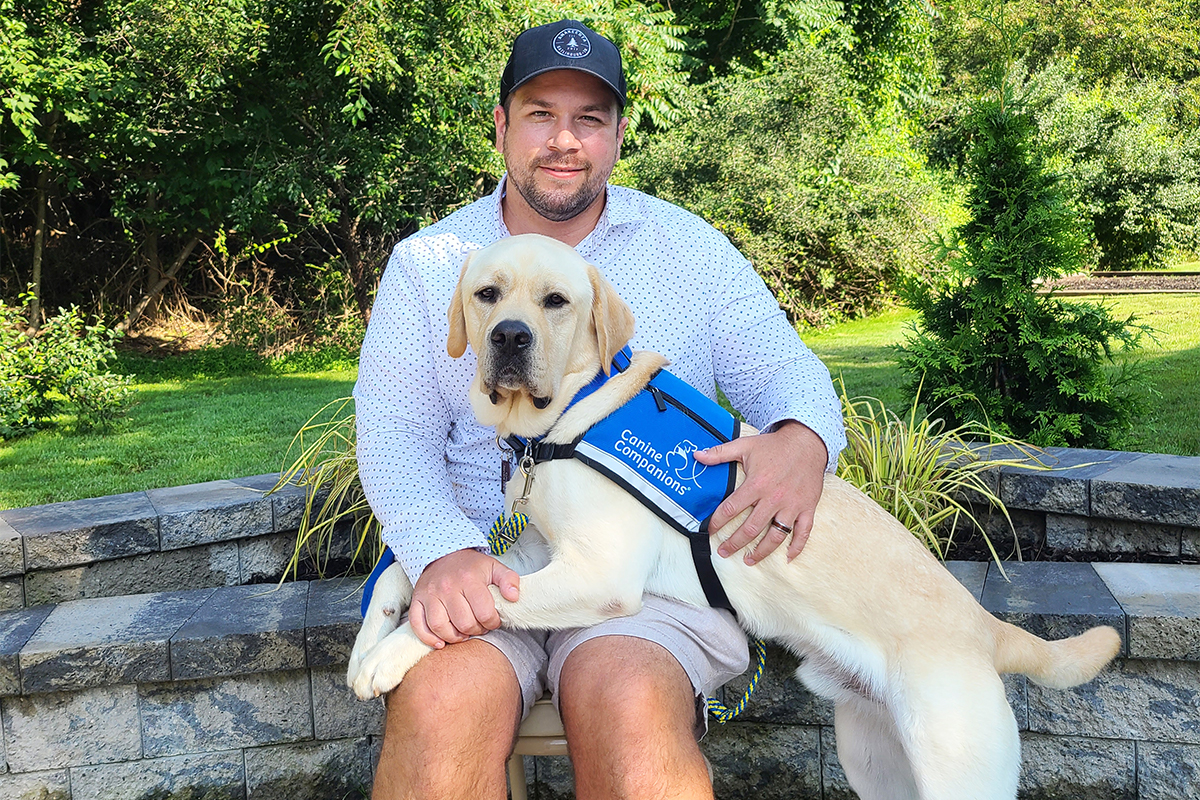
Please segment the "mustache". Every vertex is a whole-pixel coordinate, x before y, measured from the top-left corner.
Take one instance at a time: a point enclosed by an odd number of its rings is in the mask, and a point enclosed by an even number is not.
[[[578,170],[590,170],[593,164],[589,161],[579,162],[559,157],[550,156],[541,158],[536,160],[533,165],[535,167],[545,167]]]

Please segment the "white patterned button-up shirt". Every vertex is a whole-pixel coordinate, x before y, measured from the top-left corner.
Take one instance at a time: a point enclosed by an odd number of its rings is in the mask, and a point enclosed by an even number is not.
[[[500,211],[504,180],[494,193],[405,239],[395,247],[381,281],[362,351],[355,396],[357,413],[357,457],[361,479],[370,505],[383,526],[383,538],[414,583],[428,563],[456,550],[486,546],[486,531],[502,510],[501,457],[493,430],[475,422],[467,395],[477,360],[470,347],[460,360],[447,356],[448,309],[465,253],[509,236]],[[714,398],[717,384],[751,424],[762,430],[790,418],[806,425],[822,438],[829,453],[827,469],[833,470],[845,441],[840,405],[826,368],[801,341],[765,284],[723,234],[696,216],[676,206],[628,188],[608,186],[606,205],[597,226],[575,249],[598,267],[633,309],[638,325],[630,346],[658,351],[671,359],[670,371]]]

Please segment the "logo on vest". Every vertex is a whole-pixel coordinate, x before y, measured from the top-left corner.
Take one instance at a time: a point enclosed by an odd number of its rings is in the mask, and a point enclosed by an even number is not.
[[[591,47],[588,38],[581,30],[573,28],[567,28],[558,33],[553,42],[553,49],[562,56],[574,59],[586,57],[590,52]]]
[[[679,442],[673,450],[666,454],[666,464],[675,469],[675,473],[681,480],[690,481],[694,485],[699,487],[698,477],[706,470],[706,466],[695,460],[692,454],[699,448],[689,440],[684,440]]]
[[[670,475],[663,467],[670,467],[672,455],[677,459],[683,445],[691,445],[689,453],[697,448],[689,442],[683,442],[665,456],[652,443],[640,438],[629,429],[624,429],[614,447],[616,453],[625,457],[634,468],[643,473],[661,487],[681,496],[685,495],[691,488]],[[704,469],[704,465],[699,465],[700,469],[694,472],[696,476]],[[681,476],[683,467],[676,469]]]

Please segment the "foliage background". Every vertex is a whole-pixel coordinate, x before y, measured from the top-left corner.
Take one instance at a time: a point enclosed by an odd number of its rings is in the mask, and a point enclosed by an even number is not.
[[[0,299],[12,305],[32,286],[34,322],[73,304],[96,319],[137,332],[169,318],[204,321],[209,331],[268,353],[317,340],[355,348],[387,253],[396,240],[493,189],[503,166],[491,146],[491,107],[511,36],[527,26],[572,14],[617,41],[626,57],[633,123],[618,179],[677,202],[711,219],[753,258],[794,319],[819,324],[890,303],[902,281],[929,269],[927,242],[964,221],[971,108],[983,89],[979,78],[998,62],[1014,63],[1031,88],[1037,137],[1086,221],[1087,265],[1139,268],[1194,257],[1200,242],[1200,0],[1021,0],[930,5],[920,0],[683,0],[666,5],[638,0],[311,0],[301,3],[278,0],[0,0]],[[1005,46],[993,34],[997,19],[1017,34]]]

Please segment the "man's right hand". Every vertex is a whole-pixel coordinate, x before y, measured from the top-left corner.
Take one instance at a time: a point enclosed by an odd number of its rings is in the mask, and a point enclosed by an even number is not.
[[[408,620],[420,641],[437,649],[498,628],[502,624],[488,585],[496,585],[505,599],[515,602],[518,597],[519,575],[491,556],[472,549],[454,551],[430,563],[416,581]]]

